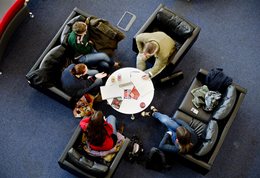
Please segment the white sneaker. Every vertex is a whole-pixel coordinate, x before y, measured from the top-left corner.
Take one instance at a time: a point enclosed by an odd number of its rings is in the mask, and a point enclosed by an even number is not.
[[[172,131],[167,131],[167,132],[171,137],[173,133],[172,132]]]

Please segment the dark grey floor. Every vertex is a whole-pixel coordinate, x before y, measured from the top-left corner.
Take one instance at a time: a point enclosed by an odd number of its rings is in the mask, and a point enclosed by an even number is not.
[[[130,30],[125,33],[127,38],[120,43],[115,57],[121,60],[124,66],[135,66],[135,55],[131,49],[132,38],[137,31],[157,6],[162,3],[171,9],[181,14],[200,26],[202,30],[197,41],[176,69],[183,69],[185,77],[177,86],[157,90],[153,102],[162,112],[171,115],[180,103],[193,77],[200,68],[210,69],[217,67],[223,68],[226,74],[232,77],[235,82],[249,90],[211,171],[205,177],[213,178],[248,178],[260,176],[259,138],[260,94],[259,90],[260,50],[260,0],[193,0],[189,3],[185,0],[164,0],[160,1],[152,0],[105,0],[73,0],[69,1],[59,0],[30,0],[29,6],[35,17],[34,19],[26,19],[17,30],[10,42],[0,66],[3,73],[0,77],[0,111],[1,115],[0,122],[0,177],[7,178],[42,178],[51,177],[56,178],[75,177],[59,167],[57,161],[79,121],[73,118],[71,110],[52,99],[29,87],[26,82],[25,75],[46,47],[73,8],[77,6],[91,14],[108,20],[115,25],[126,10],[135,14],[137,18]],[[150,119],[146,120],[139,118],[132,122],[129,117],[114,112],[109,107],[105,114],[115,113],[119,120],[126,122],[126,135],[130,136],[135,133],[143,139],[146,150],[158,145],[165,129],[155,121]],[[145,169],[143,165],[129,163],[123,160],[114,176],[127,178],[140,177],[146,178],[155,177],[204,177],[200,174],[181,164],[175,163],[170,171],[158,172]]]

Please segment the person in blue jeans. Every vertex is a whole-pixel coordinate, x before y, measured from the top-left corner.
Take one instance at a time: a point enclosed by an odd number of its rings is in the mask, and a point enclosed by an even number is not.
[[[76,21],[72,26],[72,33],[71,31],[68,37],[68,43],[74,51],[76,56],[77,56],[74,61],[76,63],[83,63],[87,65],[90,69],[96,69],[100,72],[110,73],[113,67],[117,68],[119,67],[119,63],[110,58],[106,53],[102,52],[98,52],[96,51],[94,42],[90,39],[90,33],[89,35],[88,25],[84,22],[80,21]]]
[[[156,119],[166,126],[168,130],[161,141],[159,145],[159,149],[166,152],[179,153],[177,152],[183,153],[187,153],[191,151],[193,147],[197,144],[198,139],[196,134],[192,128],[185,122],[183,120],[172,118],[167,115],[161,113],[153,106],[151,106],[151,108],[152,114],[149,113],[151,112],[142,112],[142,116],[148,116],[153,115],[151,116]]]
[[[92,69],[96,69],[100,72],[104,72],[108,74],[112,72],[111,71],[113,67],[117,67],[119,64],[115,62],[106,54],[102,52],[97,52],[95,51],[92,53],[81,56],[78,60],[79,63],[83,63],[87,65],[88,67]]]

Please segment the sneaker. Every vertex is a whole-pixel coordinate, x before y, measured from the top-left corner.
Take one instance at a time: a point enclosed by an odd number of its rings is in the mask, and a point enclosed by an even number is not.
[[[143,111],[141,114],[142,117],[150,117],[152,115],[150,114],[152,113]]]
[[[158,112],[158,109],[155,108],[155,106],[151,106],[150,109],[153,113],[156,112]]]
[[[97,102],[102,102],[102,97],[100,93],[96,94],[96,96],[94,97],[94,101]]]
[[[171,137],[173,133],[171,132],[173,131],[167,131],[166,133],[170,135]]]
[[[121,66],[120,67],[120,62],[115,62],[113,67],[115,68],[113,69],[117,69],[116,70],[120,68]]]
[[[125,126],[125,124],[123,123],[121,123],[118,130],[119,133],[123,134]]]

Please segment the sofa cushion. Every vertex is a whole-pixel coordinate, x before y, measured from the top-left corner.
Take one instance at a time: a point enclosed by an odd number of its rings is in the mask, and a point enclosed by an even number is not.
[[[210,152],[213,147],[215,144],[217,140],[218,134],[218,125],[216,121],[215,120],[211,120],[208,124],[206,131],[204,140],[202,144],[195,153],[195,155],[199,156],[203,156]]]
[[[180,111],[176,111],[173,117],[173,118],[177,118],[182,120],[189,124],[191,128],[193,128],[198,137],[200,138],[202,135],[207,126],[206,124],[194,118],[193,118],[190,116]]]
[[[47,87],[47,88],[59,85],[61,73],[63,69],[67,64],[69,61],[65,53],[65,49],[63,46],[59,45],[50,50],[45,56],[42,61],[38,69],[34,70],[27,74],[27,79],[29,79],[32,84],[35,85],[42,87]]]
[[[164,9],[162,9],[157,13],[157,17],[158,25],[159,25],[165,29],[171,34],[168,34],[172,37],[176,37],[179,39],[185,40],[189,37],[190,37],[194,29],[191,25],[180,17],[171,12]]]
[[[213,115],[213,118],[217,120],[221,120],[227,117],[232,110],[235,103],[236,102],[237,94],[235,86],[231,85],[227,88],[227,89],[221,101],[215,111]]]
[[[179,105],[179,110],[180,110],[189,115],[195,118],[200,121],[204,121],[202,122],[206,123],[210,120],[212,112],[207,112],[205,111],[201,108],[197,108],[193,105],[192,101],[193,97],[191,93],[191,90],[195,88],[201,87],[202,85],[202,83],[196,78],[195,78],[192,83],[182,102],[180,106]]]

